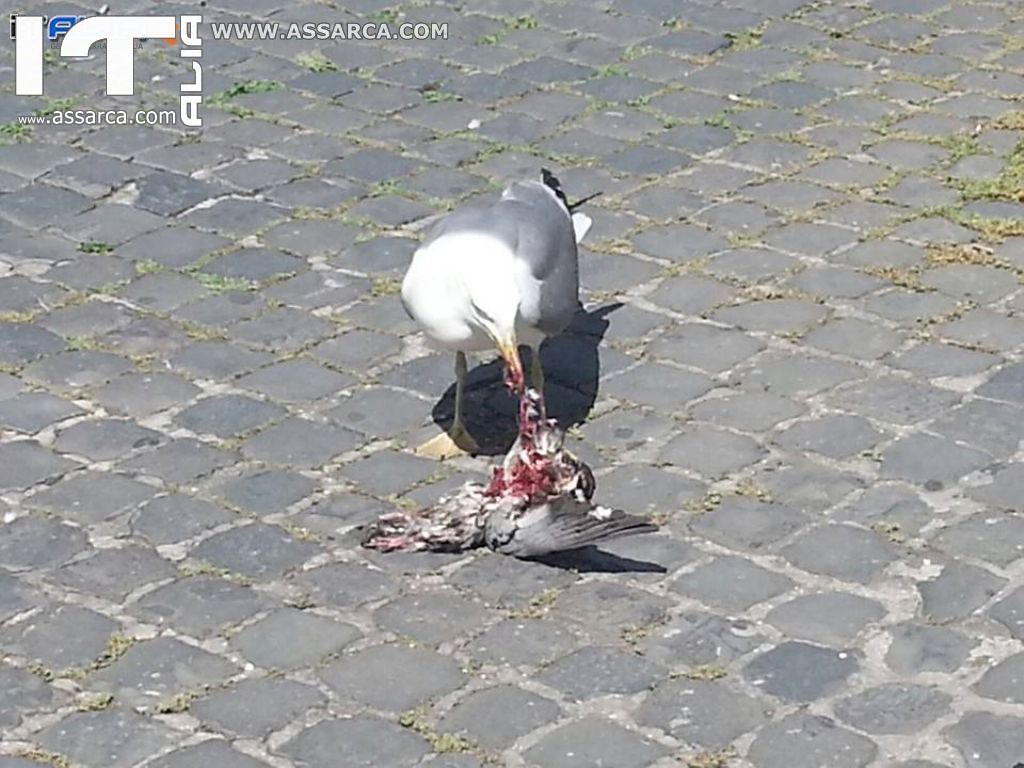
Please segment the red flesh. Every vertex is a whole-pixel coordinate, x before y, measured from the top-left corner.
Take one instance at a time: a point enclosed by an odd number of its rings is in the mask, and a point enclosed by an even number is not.
[[[525,460],[516,460],[508,473],[502,466],[495,469],[485,495],[492,497],[507,496],[517,496],[529,499],[542,498],[549,494],[553,481],[550,461],[542,456],[535,450],[534,443],[537,425],[530,417],[530,401],[525,394],[521,396],[519,410],[519,435],[525,456]],[[544,410],[542,400],[539,406],[542,419]]]

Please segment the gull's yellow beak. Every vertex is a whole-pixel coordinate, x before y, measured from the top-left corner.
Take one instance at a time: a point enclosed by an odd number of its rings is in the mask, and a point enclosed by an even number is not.
[[[512,390],[515,395],[522,395],[525,391],[525,378],[522,364],[517,344],[513,341],[498,342],[499,351],[506,364],[505,382]]]

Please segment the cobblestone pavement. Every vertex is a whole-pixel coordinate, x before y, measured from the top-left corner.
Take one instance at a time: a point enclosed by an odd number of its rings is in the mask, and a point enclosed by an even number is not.
[[[0,648],[0,767],[193,768],[518,767],[1007,768],[1024,759],[1024,209],[1024,10],[1018,2],[754,0],[440,3],[357,0],[350,9],[281,0],[206,0],[205,20],[447,22],[449,40],[205,42],[205,126],[200,134],[167,127],[18,126],[16,117],[41,108],[174,107],[184,70],[172,47],[148,44],[136,59],[136,97],[104,97],[104,60],[47,63],[45,99],[14,96],[13,45],[0,55]],[[664,531],[544,565],[494,556],[375,555],[357,547],[355,527],[390,507],[425,504],[488,467],[489,457],[437,465],[410,451],[451,416],[452,358],[428,354],[401,309],[396,287],[425,222],[458,200],[544,166],[557,170],[572,197],[601,190],[582,266],[588,315],[545,350],[553,407],[598,475],[599,499],[657,518]],[[471,373],[473,427],[507,437],[510,408],[493,361]],[[197,6],[129,0],[114,12],[196,11]],[[0,11],[92,12],[76,5],[32,6],[0,0]]]

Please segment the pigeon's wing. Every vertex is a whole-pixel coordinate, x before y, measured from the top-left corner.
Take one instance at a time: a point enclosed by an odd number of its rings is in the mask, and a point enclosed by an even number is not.
[[[657,531],[658,527],[646,519],[617,510],[597,507],[569,496],[558,496],[531,508],[519,516],[512,518],[496,514],[486,522],[485,542],[493,550],[518,557],[534,557],[560,551],[575,549],[620,536]]]

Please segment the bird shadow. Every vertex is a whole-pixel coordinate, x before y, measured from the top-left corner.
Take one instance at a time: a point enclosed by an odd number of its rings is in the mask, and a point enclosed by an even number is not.
[[[572,570],[582,573],[667,573],[667,568],[657,563],[629,558],[610,553],[593,546],[580,548],[528,559],[533,561],[564,570]]]
[[[545,375],[545,401],[548,414],[564,429],[583,423],[589,415],[596,400],[601,371],[599,347],[610,325],[607,316],[624,305],[620,301],[587,311],[581,308],[565,331],[546,340],[540,347],[541,364]],[[466,379],[464,414],[467,427],[478,443],[480,456],[504,455],[514,440],[517,432],[518,403],[503,383],[504,363],[501,357],[470,369]],[[453,382],[432,409],[432,419],[441,429],[448,430],[453,422],[455,387]],[[529,349],[523,348],[523,365],[528,373],[531,362]]]

